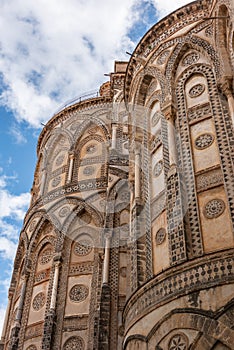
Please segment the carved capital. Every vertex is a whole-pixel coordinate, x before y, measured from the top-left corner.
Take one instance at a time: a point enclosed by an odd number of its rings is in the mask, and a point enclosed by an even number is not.
[[[161,110],[164,116],[167,120],[173,122],[174,124],[176,117],[176,109],[172,102],[170,101],[166,101],[166,103],[162,106]]]
[[[233,79],[232,77],[224,76],[219,81],[218,86],[221,91],[227,98],[231,96],[232,96],[233,90],[232,83],[233,85]]]

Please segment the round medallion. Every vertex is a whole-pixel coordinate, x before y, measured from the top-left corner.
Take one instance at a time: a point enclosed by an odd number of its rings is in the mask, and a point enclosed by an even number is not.
[[[45,304],[46,300],[46,297],[44,293],[42,292],[39,293],[34,297],[33,301],[32,306],[35,311],[39,311]]]
[[[198,61],[200,57],[199,53],[194,51],[195,52],[191,52],[184,57],[182,61],[182,65],[184,66],[188,66],[193,64],[197,62]]]
[[[48,263],[52,258],[53,256],[53,252],[51,248],[46,248],[40,255],[39,259],[39,263],[43,265]]]
[[[187,337],[183,334],[176,334],[170,339],[169,343],[168,350],[187,350],[188,348],[188,341]]]
[[[86,147],[86,151],[88,154],[92,154],[96,152],[97,150],[96,145],[92,144]]]
[[[163,228],[161,228],[157,231],[156,236],[156,243],[157,245],[161,245],[164,241],[166,237],[166,230]]]
[[[70,213],[70,207],[69,206],[65,206],[61,208],[58,214],[59,214],[60,217],[65,217],[69,215]]]
[[[32,232],[36,226],[36,222],[37,224],[36,220],[33,220],[29,227],[29,232]]]
[[[203,134],[197,137],[195,141],[195,147],[200,150],[202,150],[209,147],[213,143],[214,139],[214,137],[213,135],[209,133],[204,133],[206,134]]]
[[[60,184],[61,180],[61,177],[59,176],[57,177],[55,177],[52,181],[52,187],[56,187]]]
[[[120,270],[120,274],[124,279],[126,277],[127,273],[127,268],[125,267],[121,267]]]
[[[162,116],[163,115],[159,112],[155,112],[153,116],[152,117],[151,122],[153,127],[156,126]]]
[[[69,298],[70,296],[71,301],[76,302],[80,302],[84,301],[87,297],[89,293],[89,292],[88,288],[84,285],[80,284],[77,284],[72,287],[69,293]]]
[[[162,173],[163,167],[163,161],[161,160],[155,164],[153,172],[154,176],[157,177]]]
[[[164,65],[162,64],[166,63],[166,61],[170,53],[170,51],[168,50],[166,50],[162,52],[157,59],[157,64],[160,65]]]
[[[57,157],[55,162],[56,166],[58,166],[62,165],[65,157],[64,153],[63,155],[60,155]]]
[[[195,98],[201,95],[205,90],[205,85],[203,84],[197,84],[193,86],[189,91],[189,95],[191,98]]]
[[[84,340],[81,337],[77,336],[72,336],[65,342],[63,346],[63,350],[84,350],[85,346],[84,344]]]
[[[204,214],[206,218],[211,219],[219,217],[224,211],[225,209],[225,204],[223,200],[219,199],[214,199],[210,201],[205,205],[204,212]]]
[[[90,254],[92,250],[92,245],[91,241],[87,240],[82,240],[80,241],[75,243],[74,248],[74,253],[79,256],[84,256]]]
[[[30,346],[25,349],[27,350],[37,350],[37,347],[34,345],[30,345]]]
[[[95,171],[95,167],[91,166],[86,166],[83,170],[83,174],[87,176],[93,175]]]

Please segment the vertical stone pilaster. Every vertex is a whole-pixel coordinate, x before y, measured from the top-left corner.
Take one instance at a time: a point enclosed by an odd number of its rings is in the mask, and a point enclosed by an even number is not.
[[[70,183],[72,179],[73,169],[74,164],[74,160],[75,156],[73,152],[69,154],[69,167],[68,172],[67,183]]]
[[[50,304],[50,307],[46,314],[44,324],[43,336],[42,341],[42,350],[50,350],[51,348],[51,343],[53,335],[53,329],[56,318],[56,305],[58,286],[59,275],[60,259],[60,255],[59,255],[54,258],[54,271],[52,288]]]

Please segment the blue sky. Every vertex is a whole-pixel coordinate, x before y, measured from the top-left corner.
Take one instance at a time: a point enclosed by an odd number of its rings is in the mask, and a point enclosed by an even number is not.
[[[30,193],[36,161],[36,151],[37,139],[42,127],[40,123],[46,123],[53,115],[56,110],[68,100],[92,90],[97,89],[106,80],[104,74],[113,71],[114,60],[129,60],[126,51],[132,52],[138,41],[145,33],[158,19],[189,2],[185,0],[118,0],[99,0],[97,5],[97,0],[40,0],[36,1],[26,0],[0,0],[0,267],[0,332],[2,327],[7,300],[7,292],[11,276],[11,271],[19,234],[22,226],[22,221],[30,201]]]

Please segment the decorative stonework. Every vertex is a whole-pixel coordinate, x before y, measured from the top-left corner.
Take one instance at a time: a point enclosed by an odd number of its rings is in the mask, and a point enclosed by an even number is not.
[[[92,250],[92,245],[91,241],[87,240],[82,240],[80,241],[75,243],[74,248],[74,253],[79,256],[84,256],[90,254]]]
[[[44,249],[40,255],[39,259],[39,263],[43,265],[48,263],[50,260],[51,262],[51,260],[53,256],[53,252],[51,248],[46,248],[45,251]]]
[[[88,154],[92,154],[96,152],[97,150],[97,149],[96,145],[92,144],[86,147],[86,151]]]
[[[59,213],[58,213],[60,217],[66,217],[70,214],[71,210],[72,209],[68,206],[66,206],[62,207],[59,211]]]
[[[200,150],[206,149],[207,148],[211,146],[214,141],[214,137],[213,135],[209,133],[206,133],[201,135],[196,138],[194,143],[196,148]]]
[[[81,284],[77,284],[72,287],[69,293],[70,300],[74,302],[81,302],[85,300],[88,296],[89,292],[89,290],[87,286]]]
[[[165,241],[166,237],[166,230],[163,228],[161,228],[157,231],[156,236],[156,244],[159,245],[160,245]]]
[[[208,171],[204,173],[197,175],[196,184],[197,182],[197,191],[200,192],[204,191],[215,186],[219,186],[219,185],[223,184],[223,176],[221,170],[222,169],[213,169],[210,171]]]
[[[166,63],[167,59],[170,54],[170,51],[168,50],[166,50],[162,52],[159,56],[157,60],[157,64],[160,65],[162,65]]]
[[[63,164],[65,157],[64,153],[63,155],[60,155],[57,157],[55,162],[56,166],[59,166]]]
[[[206,218],[211,219],[219,217],[224,212],[225,208],[225,204],[223,200],[219,199],[214,199],[210,201],[205,205],[204,212],[204,214]]]
[[[89,176],[93,175],[95,171],[95,167],[92,166],[88,166],[83,169],[83,174],[87,176]]]
[[[81,337],[77,336],[73,336],[68,339],[63,346],[63,350],[84,350],[85,344],[84,345],[84,341]]]
[[[29,228],[29,232],[31,232],[35,229],[37,222],[36,220],[33,220],[30,225]]]
[[[168,350],[187,350],[188,348],[188,340],[186,336],[182,333],[174,335],[171,339],[170,339],[168,347]]]
[[[97,133],[98,131],[98,127],[94,127],[96,126],[93,127],[88,130],[88,133],[92,135]]]
[[[52,180],[52,187],[57,187],[61,182],[61,177],[59,176],[55,178]]]
[[[34,297],[33,301],[32,306],[34,310],[34,311],[38,311],[44,306],[46,301],[46,297],[45,293],[41,292],[39,293]]]
[[[163,161],[161,160],[155,164],[153,172],[153,175],[156,177],[160,176],[161,172],[162,174],[163,166]]]
[[[151,120],[152,125],[153,127],[156,126],[162,116],[163,115],[159,112],[155,112],[152,117]]]
[[[50,274],[50,269],[46,269],[48,270],[44,270],[37,273],[35,277],[35,283],[39,283],[43,281],[48,279]]]
[[[126,191],[125,191],[121,193],[120,196],[121,201],[128,202],[130,199],[130,192]]]
[[[76,275],[91,274],[93,270],[93,262],[88,262],[90,261],[76,264],[72,264],[70,267],[69,271],[69,275]]]
[[[182,61],[182,65],[185,66],[189,66],[195,63],[199,60],[200,56],[198,52],[194,51],[195,52],[191,52],[184,57]]]
[[[192,98],[196,98],[202,94],[205,90],[205,85],[203,84],[199,84],[201,83],[194,85],[189,91],[189,96]]]
[[[213,35],[213,26],[211,25],[209,26],[205,29],[205,35],[208,37],[212,37]]]
[[[30,346],[25,349],[27,350],[37,350],[37,347],[34,345],[30,345]]]

